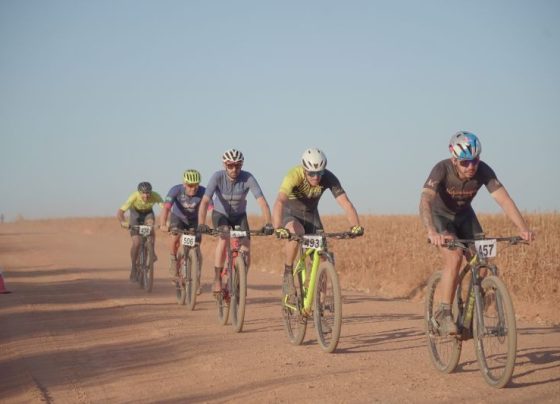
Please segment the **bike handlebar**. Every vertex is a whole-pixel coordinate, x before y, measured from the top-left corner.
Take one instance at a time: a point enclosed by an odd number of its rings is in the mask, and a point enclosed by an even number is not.
[[[344,239],[350,239],[362,236],[363,235],[358,235],[348,231],[344,232],[338,232],[324,233],[308,234],[306,235],[323,236],[327,238]],[[289,237],[286,239],[292,241],[302,241],[303,239],[303,235],[299,235],[294,233],[289,233]]]
[[[221,229],[215,229],[209,228],[208,231],[200,232],[202,234],[206,234],[212,236],[220,236],[222,235],[229,236],[231,230],[236,231],[246,231],[249,235],[260,236],[269,236],[263,232],[259,230],[242,230],[228,229],[230,228],[219,230]]]
[[[511,245],[522,244],[530,244],[519,236],[512,236],[510,237],[487,237],[476,239],[455,239],[446,241],[442,246],[451,249],[460,248],[458,249],[468,250],[476,241],[487,240],[495,240],[499,242],[507,242]],[[432,243],[431,242],[428,238],[428,243]]]

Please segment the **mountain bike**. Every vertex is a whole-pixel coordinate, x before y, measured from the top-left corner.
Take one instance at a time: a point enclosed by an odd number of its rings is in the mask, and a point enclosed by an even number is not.
[[[450,373],[454,371],[459,361],[463,341],[474,338],[476,356],[483,376],[488,384],[497,388],[502,388],[510,381],[515,364],[517,341],[516,322],[512,301],[505,285],[498,275],[498,266],[489,263],[489,259],[496,256],[498,242],[507,242],[510,246],[524,242],[520,237],[500,237],[498,238],[462,239],[449,241],[443,246],[452,249],[462,249],[468,262],[459,273],[455,296],[452,306],[452,313],[459,331],[458,335],[444,335],[439,333],[439,325],[442,318],[440,303],[442,270],[435,272],[428,281],[425,305],[425,323],[428,346],[431,359],[436,368],[443,373]]]
[[[294,266],[293,275],[296,295],[284,295],[282,299],[282,310],[284,326],[291,344],[301,345],[305,336],[308,319],[313,316],[318,342],[323,350],[330,353],[336,349],[340,336],[342,320],[342,302],[341,291],[338,277],[335,267],[334,254],[328,251],[326,238],[346,239],[357,237],[350,232],[342,232],[338,233],[319,233],[300,236],[292,233],[288,239],[297,241],[299,245],[299,253]]]
[[[200,249],[200,240],[197,236],[194,230],[174,230],[181,234],[180,241],[180,247],[177,253],[177,270],[178,276],[176,282],[176,297],[178,305],[186,305],[190,310],[194,310],[196,303],[196,297],[199,293],[202,262],[202,257]]]
[[[132,225],[130,228],[138,231],[138,233],[141,237],[141,243],[135,265],[136,271],[134,278],[134,280],[138,282],[141,288],[148,292],[151,292],[153,287],[153,268],[155,253],[154,253],[153,230],[154,225]]]
[[[214,236],[225,237],[229,240],[226,243],[226,259],[224,267],[221,273],[222,290],[214,295],[216,299],[216,304],[218,316],[218,320],[221,325],[226,325],[231,314],[231,322],[236,332],[241,332],[243,327],[245,314],[247,289],[247,275],[248,271],[247,256],[247,251],[241,248],[241,242],[249,236],[247,235],[266,236],[262,231],[250,231],[240,230],[237,225],[235,229],[225,227],[225,229],[211,229],[206,233]]]

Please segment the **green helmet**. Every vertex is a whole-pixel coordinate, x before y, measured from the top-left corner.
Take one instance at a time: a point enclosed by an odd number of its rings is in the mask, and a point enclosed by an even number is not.
[[[193,169],[190,169],[185,171],[183,176],[183,180],[185,184],[199,184],[201,180],[201,176],[199,172],[198,171]]]

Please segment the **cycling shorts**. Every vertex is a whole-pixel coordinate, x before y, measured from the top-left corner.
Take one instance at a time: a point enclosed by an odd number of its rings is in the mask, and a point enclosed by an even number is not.
[[[148,224],[153,225],[155,222],[155,216],[153,210],[145,211],[138,211],[132,208],[129,211],[129,222],[130,226]],[[130,228],[130,236],[140,235],[138,229],[134,229]]]
[[[480,238],[483,234],[482,228],[473,210],[469,208],[466,212],[462,212],[459,214],[453,215],[445,214],[438,212],[433,212],[432,215],[433,221],[438,233],[448,233],[454,235],[460,239],[473,239]]]
[[[323,231],[323,226],[317,209],[311,212],[303,211],[296,211],[289,208],[285,208],[283,213],[282,226],[285,227],[288,223],[293,221],[299,223],[303,226],[305,234],[315,234],[318,232]]]
[[[197,220],[193,221],[189,221],[186,219],[184,220],[180,218],[176,215],[172,213],[171,212],[170,219],[170,224],[169,228],[170,232],[173,232],[179,230],[183,230],[196,229],[198,224]]]
[[[221,226],[227,226],[233,228],[239,225],[239,230],[245,230],[248,232],[250,229],[248,223],[248,219],[246,213],[239,215],[229,217],[213,209],[212,214],[212,220],[213,226],[216,230]],[[249,233],[246,237],[250,238]]]

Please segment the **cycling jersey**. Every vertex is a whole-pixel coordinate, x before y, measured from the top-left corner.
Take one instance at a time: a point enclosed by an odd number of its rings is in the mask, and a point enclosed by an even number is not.
[[[300,166],[296,166],[289,171],[281,184],[280,191],[288,196],[288,201],[285,207],[292,211],[301,212],[313,212],[317,210],[319,200],[325,190],[330,189],[335,199],[345,192],[337,178],[330,170],[325,170],[317,186],[311,186],[305,177],[304,167]]]
[[[155,192],[152,192],[146,203],[143,201],[139,191],[134,191],[129,197],[125,203],[121,206],[120,210],[125,211],[131,208],[139,212],[143,212],[143,213],[151,211],[154,204],[160,204],[164,201],[159,194]]]
[[[192,223],[196,223],[198,220],[198,208],[206,189],[205,187],[199,186],[195,195],[191,196],[187,195],[187,190],[183,184],[179,184],[172,187],[168,193],[165,199],[164,205],[167,209],[171,209],[171,213],[177,217],[182,221]]]
[[[241,215],[245,213],[247,204],[246,197],[250,190],[256,200],[264,195],[258,183],[251,173],[241,170],[237,178],[232,181],[227,175],[226,170],[222,170],[215,173],[211,178],[208,184],[204,195],[211,199],[215,194],[214,203],[214,211],[221,213],[228,217]]]
[[[476,173],[472,179],[462,180],[459,178],[451,159],[447,159],[441,161],[434,166],[423,187],[437,192],[433,206],[433,213],[441,213],[451,215],[459,214],[466,211],[471,208],[471,202],[481,187],[485,185],[491,194],[502,186],[497,178],[495,172],[484,162],[480,160]]]

